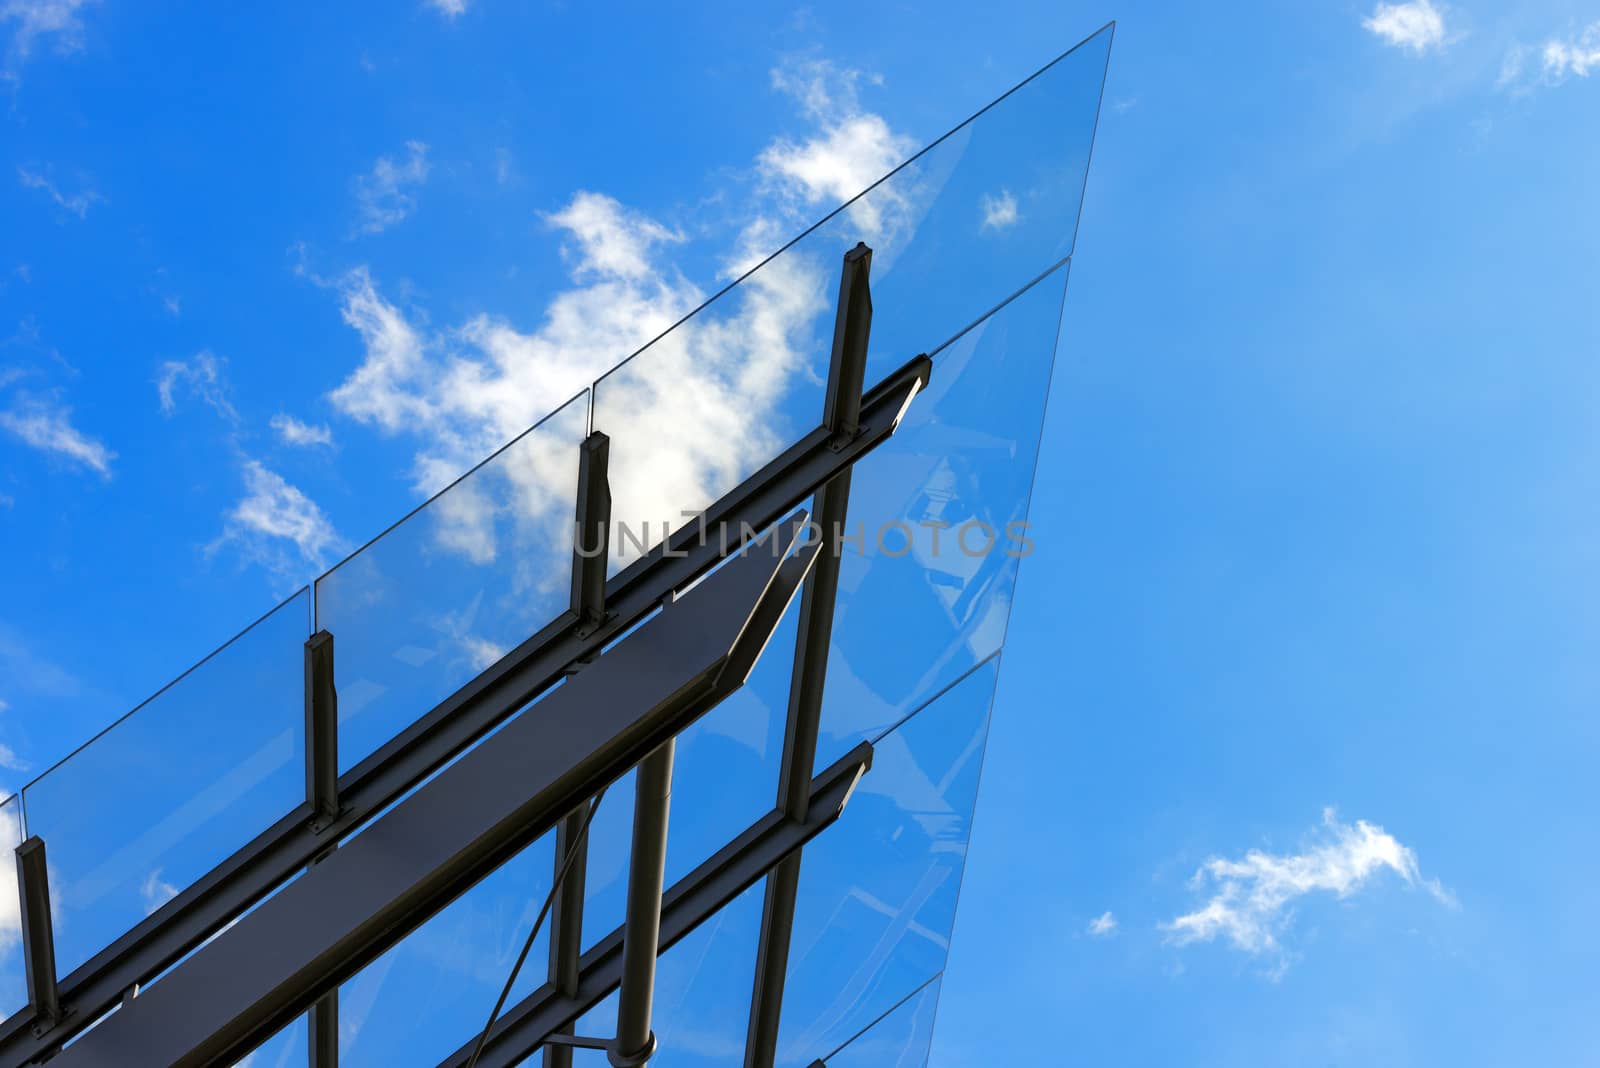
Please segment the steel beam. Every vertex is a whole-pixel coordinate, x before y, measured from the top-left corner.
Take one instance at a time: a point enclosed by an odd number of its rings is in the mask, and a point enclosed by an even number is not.
[[[59,1068],[111,1068],[135,1063],[186,1068],[233,1063],[537,839],[566,814],[741,687],[815,559],[816,545],[800,545],[778,563],[757,547],[710,575],[540,702],[536,710],[513,719],[290,884],[58,1054]],[[803,511],[764,535],[776,549],[795,545],[807,519]]]
[[[0,1068],[16,1068],[43,1059],[73,1032],[118,1005],[127,990],[149,982],[300,872],[334,839],[347,836],[569,673],[669,597],[746,543],[745,531],[764,529],[893,434],[903,413],[927,381],[933,363],[920,355],[886,378],[863,398],[860,433],[841,450],[830,449],[831,433],[820,425],[706,510],[703,525],[682,529],[606,583],[607,621],[587,636],[577,636],[571,611],[561,615],[339,778],[340,814],[320,835],[312,830],[310,805],[298,806],[150,916],[61,980],[61,999],[72,1018],[43,1037],[32,1034],[32,1013],[18,1013],[0,1023]],[[698,536],[704,528],[730,530],[730,540]]]
[[[608,1059],[614,1068],[634,1068],[648,1063],[657,1046],[651,1025],[656,966],[658,951],[675,745],[671,738],[641,762],[636,770],[634,818],[626,901],[623,972],[620,986],[616,1035],[608,1049]]]
[[[312,636],[305,644],[304,667],[305,703],[305,760],[306,800],[311,812],[311,829],[318,834],[332,824],[339,812],[338,783],[338,742],[337,699],[334,678],[334,640],[332,634],[324,630]]]
[[[606,576],[609,560],[609,539],[612,504],[608,478],[609,438],[603,432],[593,432],[581,445],[575,521],[570,607],[580,637],[591,633],[603,623],[605,618]]]
[[[557,829],[554,853],[555,877],[561,880],[555,891],[549,949],[548,983],[564,996],[574,996],[579,986],[588,841],[583,809],[564,816]],[[552,1043],[544,1050],[544,1068],[572,1068],[572,1048]],[[572,861],[564,875],[560,870],[563,859],[571,855]]]
[[[772,868],[833,824],[842,812],[860,778],[871,768],[872,746],[864,741],[816,778],[811,785],[812,804],[805,818],[799,821],[776,808],[664,892],[661,911],[660,951],[667,951],[762,878]],[[548,983],[503,1014],[490,1033],[477,1068],[509,1068],[518,1065],[617,989],[623,974],[625,927],[619,927],[584,955],[576,994],[567,994]],[[440,1068],[464,1068],[471,1055],[476,1035],[440,1064]]]
[[[823,550],[805,586],[797,634],[777,798],[778,807],[795,819],[803,819],[810,803],[811,774],[814,768],[851,484],[851,470],[846,469],[825,484],[817,496],[816,525],[821,532]],[[803,853],[796,852],[779,864],[766,881],[745,1051],[745,1068],[773,1068],[777,1044]],[[823,423],[834,432],[834,442],[842,447],[858,432],[862,385],[872,317],[870,286],[871,249],[861,243],[844,257]]]

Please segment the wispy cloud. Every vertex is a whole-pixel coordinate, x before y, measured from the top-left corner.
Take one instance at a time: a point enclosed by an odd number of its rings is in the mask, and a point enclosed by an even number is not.
[[[161,878],[162,870],[158,868],[150,873],[141,886],[141,896],[144,902],[146,915],[152,914],[168,901],[177,896],[179,888]]]
[[[794,98],[818,130],[802,140],[780,139],[762,152],[758,161],[762,173],[776,189],[810,209],[831,208],[855,196],[908,157],[917,146],[913,139],[893,131],[882,117],[862,109],[858,95],[859,82],[875,79],[858,71],[842,69],[824,60],[793,61],[771,71],[772,86]],[[873,198],[852,208],[857,222],[870,237],[879,240],[891,238],[894,227],[904,221],[896,210],[904,204],[892,198]]]
[[[427,0],[428,5],[449,19],[453,19],[465,13],[468,6],[467,0]]]
[[[1303,853],[1279,855],[1251,849],[1241,860],[1213,858],[1204,863],[1189,883],[1194,890],[1210,890],[1210,897],[1196,909],[1162,925],[1172,943],[1179,946],[1222,939],[1237,949],[1254,956],[1269,955],[1278,957],[1278,973],[1286,963],[1280,939],[1292,921],[1294,904],[1305,896],[1321,892],[1345,899],[1367,886],[1387,869],[1410,886],[1421,886],[1442,902],[1454,902],[1437,881],[1422,878],[1415,853],[1381,828],[1360,819],[1352,826],[1340,822],[1332,808],[1324,810],[1320,835]]]
[[[238,423],[239,416],[228,396],[229,388],[224,372],[225,362],[207,350],[199,353],[189,361],[166,361],[161,364],[155,382],[162,414],[169,417],[177,411],[179,393],[186,393],[198,398],[229,423]]]
[[[20,183],[25,188],[43,191],[60,209],[84,220],[93,204],[104,202],[104,198],[91,187],[86,186],[75,193],[67,194],[60,190],[45,173],[19,165],[17,171]]]
[[[32,54],[37,44],[50,41],[59,53],[69,53],[82,48],[82,23],[78,12],[94,0],[0,0],[0,24],[9,26],[12,32],[6,53],[6,62],[0,77],[15,82],[22,65]]]
[[[35,449],[62,457],[70,462],[93,470],[109,481],[112,475],[111,466],[117,455],[99,441],[82,432],[72,425],[70,408],[51,397],[24,394],[17,398],[10,409],[0,412],[0,429],[4,429]]]
[[[239,547],[246,555],[289,582],[298,583],[309,573],[324,570],[331,555],[342,550],[345,544],[318,505],[296,487],[255,459],[244,459],[243,470],[246,494],[226,516],[223,534],[207,548],[210,553],[229,543]]]
[[[1443,13],[1428,0],[1410,0],[1404,3],[1379,3],[1371,15],[1363,20],[1363,26],[1389,45],[1421,54],[1431,49],[1441,48],[1446,43],[1446,29]]]
[[[285,444],[304,447],[319,446],[333,446],[332,430],[325,424],[309,424],[285,413],[277,413],[270,421],[270,426]]]
[[[1108,910],[1091,920],[1087,927],[1087,931],[1091,936],[1103,938],[1111,936],[1117,930],[1118,922],[1112,912]]]
[[[1009,228],[1017,223],[1020,217],[1016,198],[1007,190],[1003,190],[997,195],[984,194],[979,201],[983,218],[982,225],[984,229],[1000,230]]]
[[[407,156],[400,163],[388,156],[380,156],[371,172],[356,179],[356,196],[360,217],[357,229],[365,233],[377,233],[405,219],[415,209],[415,199],[412,190],[426,182],[430,168],[427,158],[428,146],[420,141],[407,141]]]
[[[1553,82],[1563,81],[1572,76],[1587,78],[1592,71],[1600,70],[1600,21],[1591,24],[1572,40],[1552,39],[1546,42],[1541,52],[1542,68],[1546,80]]]

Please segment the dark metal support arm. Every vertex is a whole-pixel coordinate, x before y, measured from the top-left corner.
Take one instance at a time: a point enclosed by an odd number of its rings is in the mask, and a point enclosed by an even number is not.
[[[675,744],[671,739],[641,762],[636,771],[634,821],[626,904],[623,971],[619,997],[617,1033],[607,1053],[613,1068],[631,1068],[648,1063],[657,1048],[651,1020],[659,938]]]
[[[741,555],[677,599],[524,715],[515,718],[220,935],[58,1055],[58,1068],[122,1068],[130,1064],[186,1068],[233,1063],[553,827],[558,820],[742,686],[814,560],[816,545],[801,545],[778,562],[764,549]],[[764,535],[782,548],[795,545],[807,517],[802,512]]]

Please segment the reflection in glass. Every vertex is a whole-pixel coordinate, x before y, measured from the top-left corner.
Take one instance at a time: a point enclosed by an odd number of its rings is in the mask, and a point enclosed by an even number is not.
[[[840,820],[804,850],[778,1044],[778,1064],[803,1067],[847,1042],[944,968],[976,796],[998,661],[991,658],[876,743],[872,770],[863,778]]]
[[[25,1007],[28,1001],[25,970],[21,947],[20,895],[13,852],[24,838],[20,795],[12,795],[0,804],[0,845],[5,849],[0,861],[5,866],[0,872],[0,1020],[8,1017]]]
[[[22,796],[30,832],[44,839],[48,856],[58,971],[66,975],[304,801],[304,648],[309,626],[309,591],[304,589],[26,788]]]
[[[579,449],[586,434],[588,392],[575,398],[317,581],[316,624],[334,635],[340,733],[340,771],[353,766],[548,623],[568,606],[574,506]]]
[[[857,743],[885,729],[996,650],[1003,642],[1020,558],[1030,549],[1025,525],[1067,273],[1062,266],[937,354],[928,388],[916,398],[896,434],[855,466],[847,531],[860,539],[844,548],[816,767],[824,768]]]

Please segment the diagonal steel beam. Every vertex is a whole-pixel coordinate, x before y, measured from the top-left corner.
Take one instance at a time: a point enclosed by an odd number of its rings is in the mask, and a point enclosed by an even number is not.
[[[742,686],[814,560],[816,545],[795,545],[806,521],[803,512],[765,534],[763,542],[710,575],[537,705],[466,754],[316,865],[57,1055],[59,1068],[109,1068],[131,1064],[192,1068],[233,1063],[554,826],[561,817]]]
[[[299,806],[59,982],[60,999],[68,1018],[44,1035],[33,1033],[34,1013],[22,1011],[0,1022],[0,1068],[17,1068],[46,1058],[66,1039],[119,1004],[126,991],[150,982],[310,864],[334,840],[347,836],[569,673],[573,665],[589,659],[670,596],[746,543],[742,532],[774,523],[825,483],[892,435],[903,413],[927,381],[933,364],[921,355],[888,376],[863,398],[859,434],[842,449],[829,448],[833,435],[825,428],[814,429],[706,510],[701,529],[725,527],[735,535],[725,544],[716,536],[703,541],[694,527],[680,531],[606,583],[606,621],[586,637],[575,634],[576,616],[564,613],[342,776],[338,780],[339,815],[319,833],[308,825],[314,816],[309,805]]]
[[[659,949],[665,952],[750,887],[766,873],[836,821],[860,779],[871,767],[872,746],[863,742],[810,782],[812,803],[805,817],[797,819],[776,808],[667,890],[662,899]],[[625,928],[619,927],[584,955],[576,992],[569,994],[548,983],[506,1012],[497,1022],[478,1061],[478,1068],[509,1068],[518,1065],[618,988],[623,972]],[[475,1037],[439,1064],[441,1068],[464,1068],[473,1050]]]

